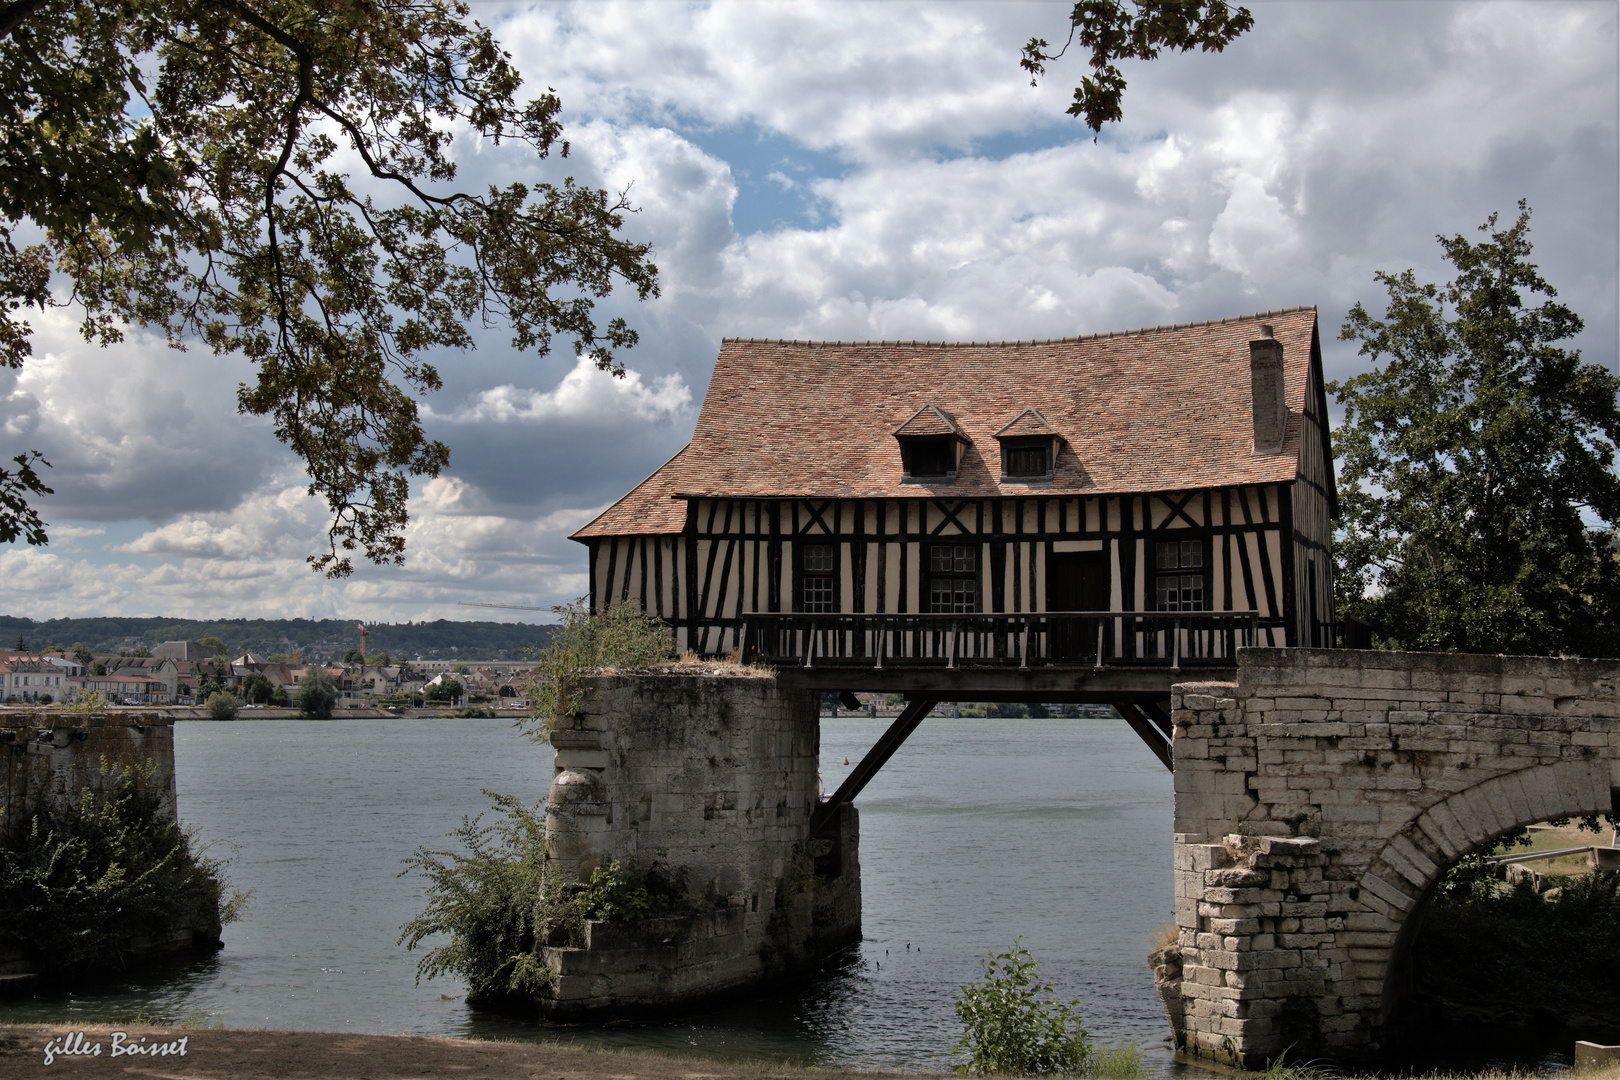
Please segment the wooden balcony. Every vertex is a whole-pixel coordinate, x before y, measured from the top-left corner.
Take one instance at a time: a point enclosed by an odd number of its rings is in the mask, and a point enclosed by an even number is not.
[[[1226,612],[1088,612],[995,614],[751,614],[732,624],[740,633],[744,658],[786,669],[939,669],[1154,668],[1175,671],[1205,668],[1231,669],[1238,647],[1284,644],[1284,620],[1250,611]]]

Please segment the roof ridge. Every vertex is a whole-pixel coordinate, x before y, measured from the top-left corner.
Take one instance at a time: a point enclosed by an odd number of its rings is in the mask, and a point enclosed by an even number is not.
[[[938,341],[898,340],[832,341],[824,340],[723,337],[721,343],[792,345],[810,347],[839,347],[872,346],[954,348],[972,348],[1059,344],[1082,342],[1141,334],[1229,324],[1306,311],[1316,311],[1316,305],[1309,304],[1214,319],[1153,326],[1048,339],[985,341]]]

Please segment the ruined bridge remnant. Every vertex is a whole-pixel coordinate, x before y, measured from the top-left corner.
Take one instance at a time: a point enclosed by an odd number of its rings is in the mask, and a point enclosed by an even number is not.
[[[582,947],[544,946],[540,952],[555,977],[553,991],[537,1003],[544,1014],[556,1018],[680,1003],[799,970],[860,938],[858,815],[851,804],[811,824],[819,802],[819,697],[812,691],[786,687],[754,668],[726,674],[627,673],[584,678],[585,705],[575,716],[559,718],[549,738],[556,749],[555,772],[546,807],[548,889],[588,880],[596,866],[630,859],[684,873],[691,895],[707,902],[710,910],[629,925],[588,921]]]
[[[1256,649],[1239,652],[1236,683],[1178,684],[1174,696],[1176,943],[1155,955],[1156,978],[1181,1049],[1254,1066],[1286,1049],[1351,1058],[1388,1045],[1407,980],[1405,957],[1437,880],[1460,855],[1515,828],[1557,816],[1616,812],[1620,798],[1620,661],[1295,649]]]

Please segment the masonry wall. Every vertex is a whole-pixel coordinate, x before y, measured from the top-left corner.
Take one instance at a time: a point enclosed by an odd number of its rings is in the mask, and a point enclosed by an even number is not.
[[[550,882],[586,881],[595,867],[615,858],[684,871],[691,893],[716,905],[711,913],[648,922],[634,928],[592,922],[583,949],[547,948],[544,955],[558,978],[557,991],[541,1007],[553,1017],[663,1005],[733,989],[813,963],[860,936],[858,817],[850,806],[822,837],[809,836],[809,820],[819,800],[819,707],[814,692],[783,690],[770,677],[751,674],[717,676],[638,673],[585,679],[587,702],[580,714],[559,721],[550,738],[556,750],[556,771],[547,804],[547,855]]]
[[[105,793],[132,770],[151,770],[145,781],[161,793],[165,810],[171,818],[176,814],[173,720],[156,713],[119,713],[91,715],[44,710],[0,713],[0,767],[3,771],[4,813],[0,818],[0,841],[13,844],[25,836],[33,816],[45,808],[73,805],[84,791]],[[120,942],[120,952],[131,959],[217,945],[221,926],[216,921],[206,925],[173,925],[155,936]],[[23,953],[0,949],[0,994],[24,991],[32,984],[31,966]]]
[[[1620,794],[1620,661],[1297,649],[1240,651],[1237,683],[1179,685],[1174,690],[1176,944],[1154,956],[1156,977],[1181,1048],[1254,1065],[1288,1047],[1347,1056],[1375,1053],[1387,1040],[1405,984],[1404,953],[1438,877],[1462,854],[1518,826],[1557,816],[1612,812]]]
[[[27,829],[29,819],[47,804],[76,800],[81,790],[104,791],[127,770],[152,766],[152,781],[162,793],[170,817],[175,815],[173,720],[156,713],[83,715],[42,710],[35,712],[0,712],[0,758],[4,771],[4,815],[0,822],[6,839],[14,839]]]

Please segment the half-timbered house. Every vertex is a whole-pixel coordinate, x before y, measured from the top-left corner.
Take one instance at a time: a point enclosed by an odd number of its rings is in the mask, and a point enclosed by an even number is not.
[[[592,606],[639,605],[673,624],[681,646],[707,655],[733,651],[801,666],[1078,667],[1228,665],[1241,644],[1325,644],[1333,622],[1331,532],[1336,499],[1315,308],[1301,307],[1235,318],[1053,340],[977,343],[724,340],[690,444],[573,537],[588,545]]]

